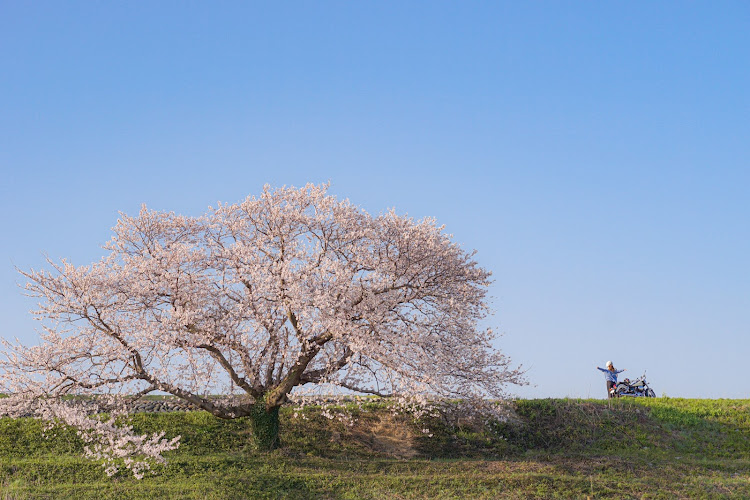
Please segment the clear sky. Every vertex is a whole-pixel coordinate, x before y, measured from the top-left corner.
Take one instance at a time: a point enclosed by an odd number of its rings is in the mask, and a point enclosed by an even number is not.
[[[331,181],[330,192],[375,213],[391,208],[417,218],[435,216],[494,276],[492,325],[504,334],[497,346],[526,369],[533,385],[512,391],[522,397],[604,397],[604,378],[595,368],[610,359],[632,377],[645,371],[658,396],[749,398],[746,363],[750,350],[750,10],[749,2],[456,2],[221,2],[171,1],[101,2],[5,1],[0,8],[0,335],[35,343],[37,325],[27,312],[35,305],[20,292],[16,268],[44,267],[44,253],[82,265],[99,259],[120,211],[132,214],[145,202],[150,208],[197,215],[218,201],[236,202],[270,184],[277,186]]]

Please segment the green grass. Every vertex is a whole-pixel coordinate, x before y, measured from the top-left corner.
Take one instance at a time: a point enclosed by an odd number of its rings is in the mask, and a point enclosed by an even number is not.
[[[181,448],[167,455],[168,464],[139,482],[126,474],[108,478],[99,465],[80,457],[82,446],[72,431],[63,429],[48,439],[42,436],[42,424],[31,419],[0,419],[0,499],[204,498],[593,498],[750,498],[750,400],[691,400],[659,398],[652,400],[621,400],[612,402],[589,400],[522,400],[515,402],[516,421],[490,424],[436,417],[416,422],[404,416],[394,418],[384,404],[370,404],[362,410],[346,409],[358,418],[353,426],[324,418],[316,407],[305,409],[306,419],[294,418],[290,408],[282,409],[282,449],[265,454],[255,452],[249,441],[249,423],[243,420],[223,421],[201,412],[134,416],[133,423],[140,431],[166,430],[168,436],[183,435]],[[420,431],[427,426],[431,439]]]

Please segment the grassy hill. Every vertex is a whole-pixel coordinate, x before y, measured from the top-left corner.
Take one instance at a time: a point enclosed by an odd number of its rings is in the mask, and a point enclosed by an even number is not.
[[[30,419],[0,419],[0,499],[205,498],[695,498],[750,498],[750,400],[692,400],[659,398],[609,402],[593,400],[520,400],[514,403],[516,418],[508,423],[484,423],[446,415],[415,421],[407,416],[394,416],[384,404],[368,404],[363,410],[345,409],[356,418],[352,426],[323,417],[317,407],[306,408],[304,418],[294,417],[291,407],[282,411],[282,449],[266,455],[255,452],[248,442],[249,424],[241,420],[221,421],[203,412],[135,415],[134,424],[141,430],[167,429],[167,436],[183,435],[181,448],[167,455],[169,462],[154,475],[138,481],[125,474],[109,479],[98,465],[80,457],[82,445],[72,431],[58,431],[53,438],[42,438],[42,424]]]

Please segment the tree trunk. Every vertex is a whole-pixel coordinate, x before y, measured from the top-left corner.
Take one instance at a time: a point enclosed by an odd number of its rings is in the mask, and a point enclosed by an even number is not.
[[[264,397],[254,403],[250,417],[254,444],[259,451],[270,451],[279,447],[280,443],[279,438],[279,406],[274,406],[268,409]]]

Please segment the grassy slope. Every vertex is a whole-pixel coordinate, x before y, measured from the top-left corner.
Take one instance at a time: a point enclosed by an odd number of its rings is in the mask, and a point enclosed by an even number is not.
[[[70,431],[59,431],[52,439],[41,438],[41,426],[37,421],[0,419],[0,499],[35,498],[495,498],[553,497],[568,498],[676,498],[750,498],[750,400],[640,400],[619,400],[611,407],[603,401],[556,400],[517,401],[518,422],[481,428],[476,423],[438,419],[417,423],[405,417],[394,418],[385,407],[373,405],[360,414],[353,427],[323,418],[315,408],[307,411],[307,419],[294,418],[289,408],[282,413],[282,449],[267,455],[255,453],[248,443],[248,425],[242,421],[221,421],[201,412],[137,416],[134,423],[141,430],[167,429],[167,436],[183,434],[183,446],[168,456],[169,464],[152,477],[137,481],[126,475],[109,479],[98,465],[80,458],[81,444]],[[426,427],[435,435],[430,438],[420,431]]]

